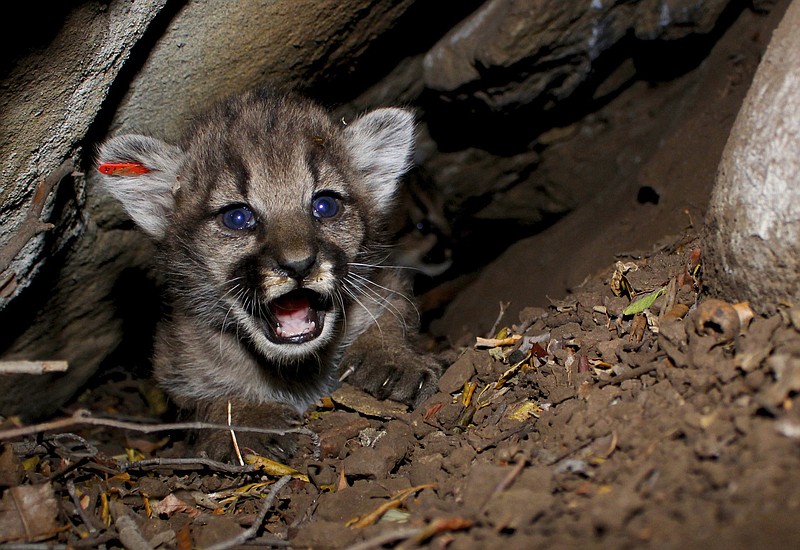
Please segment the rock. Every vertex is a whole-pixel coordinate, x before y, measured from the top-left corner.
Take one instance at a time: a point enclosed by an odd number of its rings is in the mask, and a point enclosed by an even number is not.
[[[447,394],[453,394],[463,389],[464,383],[470,380],[475,373],[474,361],[481,359],[475,351],[470,349],[461,355],[443,374],[438,383],[440,391]]]
[[[641,40],[675,40],[691,34],[709,33],[728,4],[728,0],[711,0],[700,3],[687,0],[645,0],[634,3],[616,0],[587,2],[550,0],[490,0],[454,28],[427,53],[424,60],[424,77],[427,86],[453,101],[481,104],[489,111],[496,112],[536,102],[547,108],[568,97],[592,76],[597,60],[630,32]]]
[[[774,34],[735,122],[723,154],[708,211],[704,254],[707,273],[705,278],[712,294],[735,302],[747,300],[757,313],[771,313],[784,304],[800,304],[800,187],[796,185],[800,164],[800,102],[796,93],[796,84],[800,78],[800,36],[794,31],[800,23],[800,3],[793,1]]]
[[[307,88],[340,72],[366,51],[375,39],[383,34],[414,4],[415,0],[376,4],[368,0],[358,0],[336,9],[320,9],[318,4],[308,1],[295,2],[289,7],[278,2],[255,5],[251,3],[231,4],[202,0],[183,6],[148,56],[147,60],[132,82],[116,113],[111,127],[114,132],[152,133],[166,140],[177,140],[185,128],[187,120],[219,98],[254,85],[266,82],[289,88]]]
[[[0,355],[8,359],[63,359],[71,364],[66,375],[18,376],[6,378],[10,390],[0,395],[0,415],[21,415],[27,420],[50,415],[78,390],[122,341],[123,325],[126,330],[125,349],[117,360],[148,362],[153,324],[161,312],[148,267],[153,254],[152,246],[95,184],[92,170],[94,141],[102,140],[110,122],[112,132],[137,131],[175,140],[193,114],[225,94],[269,80],[300,88],[327,81],[336,73],[344,79],[375,42],[415,4],[415,0],[377,4],[364,0],[335,9],[321,9],[313,2],[255,5],[251,3],[232,5],[202,1],[165,8],[165,0],[69,4],[37,15],[20,14],[19,26],[35,21],[36,29],[29,40],[16,42],[0,76],[0,105],[4,105],[0,141],[5,155],[0,163],[4,184],[0,193],[0,253],[12,256],[9,267],[0,262]],[[65,178],[44,206],[43,220],[54,222],[55,228],[34,236],[18,254],[8,240],[19,233],[32,204],[36,185],[68,159],[73,159],[77,170],[86,169],[86,183],[82,173]],[[139,42],[147,29],[153,29],[147,42]],[[130,55],[137,45],[136,60]]]
[[[20,30],[34,20],[39,29],[30,29],[30,37],[48,27],[53,28],[46,49],[27,38],[14,45],[16,56],[8,59],[9,70],[1,75],[0,103],[3,107],[3,123],[0,127],[0,146],[4,152],[0,165],[4,184],[0,190],[0,252],[21,231],[27,214],[31,210],[37,184],[55,171],[66,159],[75,159],[76,170],[85,159],[80,146],[106,99],[118,74],[131,55],[131,50],[166,4],[166,0],[146,0],[138,3],[114,2],[102,5],[87,3],[78,5],[73,9],[44,10],[26,20],[6,22]],[[10,265],[0,265],[0,309],[26,289],[49,259],[83,230],[84,220],[80,213],[84,206],[85,194],[83,177],[65,178],[57,194],[67,200],[68,208],[57,207],[53,198],[47,202],[43,217],[57,223],[55,228],[31,238],[21,252],[10,259]],[[6,284],[6,276],[12,276],[12,283]],[[31,14],[15,14],[23,18]]]

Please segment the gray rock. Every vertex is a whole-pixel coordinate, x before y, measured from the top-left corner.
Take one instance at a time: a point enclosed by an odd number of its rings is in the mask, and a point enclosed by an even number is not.
[[[710,32],[729,0],[690,1],[686,0],[643,0],[636,2],[600,0],[586,1],[568,0],[490,0],[446,35],[424,57],[424,76],[426,85],[454,102],[463,101],[482,103],[492,112],[536,102],[548,107],[566,98],[587,80],[600,56],[629,33],[641,40],[675,40],[691,34]]]

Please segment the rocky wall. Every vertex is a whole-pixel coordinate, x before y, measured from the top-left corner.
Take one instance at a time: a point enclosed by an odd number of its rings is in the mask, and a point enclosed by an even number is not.
[[[223,95],[266,81],[300,89],[337,108],[335,116],[347,118],[368,107],[400,103],[419,109],[420,133],[417,160],[425,179],[440,196],[456,237],[470,253],[457,269],[474,271],[521,237],[542,229],[619,182],[592,176],[592,158],[580,159],[580,170],[555,173],[553,166],[563,163],[564,144],[604,127],[607,115],[597,114],[637,81],[649,85],[692,72],[744,10],[752,16],[753,4],[732,0],[678,0],[602,1],[507,0],[424,2],[420,0],[356,0],[344,3],[249,1],[115,1],[67,3],[40,20],[44,33],[14,46],[0,76],[2,168],[0,259],[2,289],[0,351],[4,358],[67,359],[72,367],[66,376],[8,378],[9,390],[0,395],[0,414],[48,415],[83,384],[109,354],[117,350],[116,360],[147,360],[149,333],[159,315],[157,284],[148,271],[149,244],[93,184],[91,175],[93,147],[111,133],[134,131],[176,139],[192,114]],[[672,108],[688,90],[663,87],[661,104]],[[662,130],[651,125],[642,134],[655,141]],[[21,11],[17,22],[29,24],[33,13]],[[772,2],[758,2],[757,10],[768,10]],[[602,154],[620,155],[610,144]],[[54,227],[38,225],[39,218]]]

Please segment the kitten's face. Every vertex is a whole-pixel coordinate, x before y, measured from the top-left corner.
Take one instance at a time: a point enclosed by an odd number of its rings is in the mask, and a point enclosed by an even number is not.
[[[264,355],[283,358],[307,355],[331,340],[342,313],[342,281],[348,271],[348,264],[368,252],[366,219],[370,209],[363,202],[341,139],[325,115],[316,111],[297,112],[293,105],[277,115],[259,104],[229,113],[217,113],[197,123],[187,147],[187,156],[179,172],[182,184],[175,196],[174,219],[167,227],[164,241],[169,271],[186,280],[175,280],[175,286],[197,294],[191,300],[197,314],[222,327],[235,324]],[[216,131],[220,126],[228,129],[223,135]]]
[[[393,109],[375,111],[347,127],[335,126],[321,109],[306,100],[250,94],[226,102],[196,122],[182,147],[173,148],[138,137],[141,141],[108,143],[101,152],[101,162],[139,161],[150,170],[142,176],[107,176],[107,188],[118,197],[136,222],[160,241],[171,290],[185,313],[210,326],[235,333],[272,362],[290,362],[317,353],[341,331],[344,311],[349,301],[345,278],[359,276],[360,264],[376,263],[376,239],[390,210],[397,179],[406,166],[413,132],[409,113]],[[167,175],[150,186],[161,190],[144,206],[131,200],[124,184],[133,178],[151,178],[157,171]]]

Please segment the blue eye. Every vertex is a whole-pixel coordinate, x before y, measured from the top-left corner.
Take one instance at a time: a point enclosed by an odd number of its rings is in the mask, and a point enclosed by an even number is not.
[[[247,206],[239,205],[230,208],[221,213],[221,221],[224,226],[233,230],[239,230],[250,229],[255,226],[256,221],[251,210]]]
[[[312,210],[315,217],[319,219],[328,219],[336,217],[340,213],[341,207],[341,202],[337,197],[329,194],[320,194],[312,201]]]

